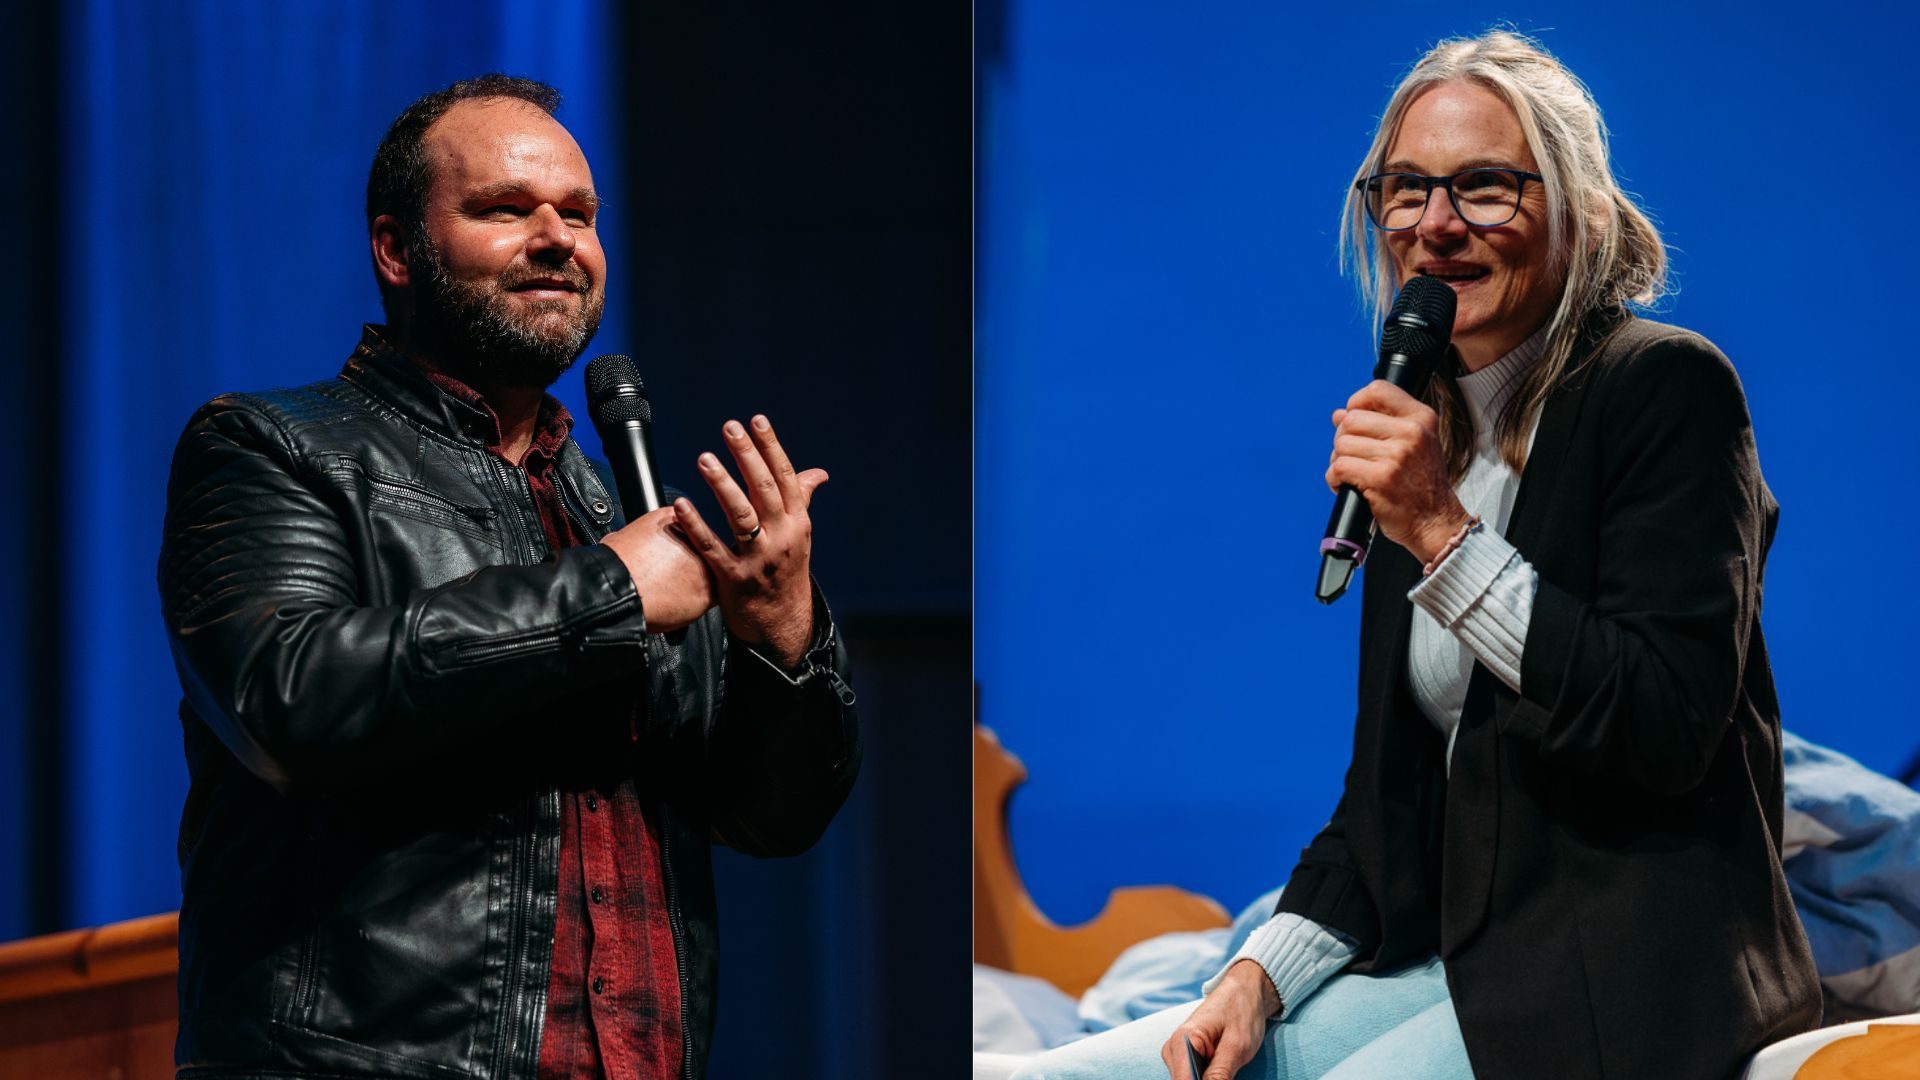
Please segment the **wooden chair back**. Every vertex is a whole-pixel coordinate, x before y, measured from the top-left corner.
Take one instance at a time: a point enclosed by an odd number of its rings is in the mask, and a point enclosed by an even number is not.
[[[1033,902],[1021,878],[1012,853],[1007,826],[1007,806],[1013,790],[1028,778],[1020,760],[1006,751],[988,728],[974,725],[974,956],[975,962],[1045,979],[1075,998],[1091,987],[1126,947],[1164,932],[1208,929],[1230,925],[1228,913],[1214,900],[1169,885],[1113,889],[1102,911],[1088,923],[1073,927],[1057,927]]]

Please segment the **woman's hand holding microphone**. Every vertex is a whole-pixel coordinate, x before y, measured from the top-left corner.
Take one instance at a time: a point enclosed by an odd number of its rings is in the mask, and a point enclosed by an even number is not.
[[[1331,414],[1336,431],[1325,482],[1336,492],[1345,484],[1364,495],[1381,534],[1411,552],[1423,564],[1430,562],[1471,517],[1453,492],[1441,450],[1436,412],[1393,384],[1377,379],[1353,394],[1346,407]]]

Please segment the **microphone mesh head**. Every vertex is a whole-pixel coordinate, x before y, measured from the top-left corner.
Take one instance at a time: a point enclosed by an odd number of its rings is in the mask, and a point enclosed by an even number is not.
[[[1404,285],[1393,304],[1381,334],[1381,350],[1392,349],[1407,356],[1426,356],[1442,351],[1450,340],[1458,299],[1452,288],[1437,278],[1416,275]]]
[[[1458,298],[1452,288],[1437,278],[1421,275],[1417,275],[1407,282],[1398,295],[1393,308],[1395,312],[1410,311],[1435,328],[1442,337],[1450,338]]]
[[[585,380],[590,412],[596,425],[634,420],[651,423],[651,411],[641,378],[633,361],[625,355],[609,354],[595,359],[587,365]]]
[[[638,394],[644,398],[644,386],[634,362],[627,355],[609,354],[594,359],[586,366],[585,383],[589,402],[597,402],[609,396],[620,393]]]

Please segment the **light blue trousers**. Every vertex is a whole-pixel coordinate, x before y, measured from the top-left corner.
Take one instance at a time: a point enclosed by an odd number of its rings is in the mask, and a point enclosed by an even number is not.
[[[1311,998],[1281,1021],[1270,1023],[1260,1053],[1238,1073],[1240,1080],[1374,1080],[1471,1080],[1472,1075],[1448,993],[1441,961],[1436,958],[1384,975],[1339,974],[1327,980]],[[1050,1051],[1016,1073],[1014,1080],[1166,1080],[1167,1071],[1159,1056],[1163,1043],[1199,1003],[1183,1004]]]

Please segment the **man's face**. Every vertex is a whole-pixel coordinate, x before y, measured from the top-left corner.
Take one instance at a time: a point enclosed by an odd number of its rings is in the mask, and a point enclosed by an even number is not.
[[[512,98],[458,102],[430,127],[422,144],[433,176],[425,208],[425,233],[410,254],[412,337],[434,362],[471,381],[541,389],[549,385],[582,353],[598,327],[604,304],[605,259],[594,228],[598,205],[586,159],[568,132],[538,107]]]

